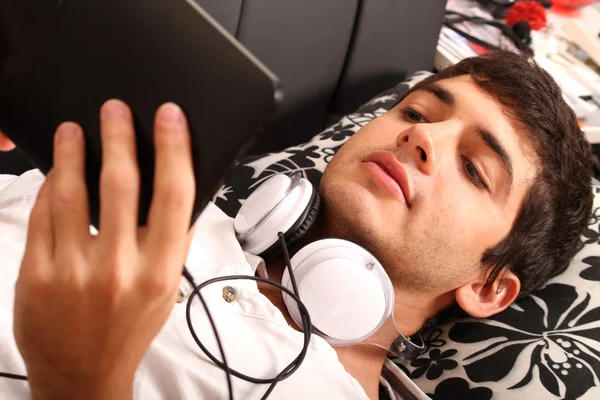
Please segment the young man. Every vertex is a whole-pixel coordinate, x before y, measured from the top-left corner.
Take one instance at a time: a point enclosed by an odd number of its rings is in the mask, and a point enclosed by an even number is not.
[[[415,334],[430,318],[455,305],[474,317],[486,318],[507,308],[517,297],[530,293],[566,267],[581,245],[579,237],[591,209],[590,148],[554,81],[532,61],[506,52],[487,57],[467,60],[419,83],[398,105],[360,130],[343,146],[326,169],[320,187],[325,209],[304,239],[304,243],[328,236],[349,239],[370,251],[383,264],[395,287],[395,315],[403,336]],[[0,379],[0,391],[10,397],[111,399],[132,398],[228,398],[225,376],[196,346],[185,322],[185,303],[175,303],[180,290],[186,299],[191,289],[181,278],[181,263],[186,262],[197,283],[218,275],[253,274],[260,259],[243,252],[235,239],[232,221],[210,204],[196,223],[195,234],[187,232],[195,190],[185,118],[174,104],[164,105],[157,113],[155,132],[157,167],[155,191],[147,227],[136,227],[138,178],[131,111],[121,102],[112,100],[102,107],[103,167],[101,177],[101,232],[91,237],[88,226],[82,131],[75,123],[64,123],[56,133],[54,169],[35,198],[44,177],[36,171],[17,177],[0,176],[0,245],[2,270],[0,308],[1,372],[28,374],[29,383]],[[302,346],[302,334],[293,328],[279,291],[247,281],[236,286],[237,301],[223,301],[222,286],[207,290],[206,297],[218,327],[230,367],[258,378],[273,378],[295,358]],[[387,352],[376,347],[360,345],[333,348],[314,335],[306,359],[296,373],[276,385],[271,398],[376,399]],[[192,308],[195,330],[215,355],[220,356],[201,305]],[[267,387],[232,378],[235,398],[261,398]],[[281,280],[283,261],[267,264],[270,279]],[[9,149],[13,145],[2,136],[0,148]]]

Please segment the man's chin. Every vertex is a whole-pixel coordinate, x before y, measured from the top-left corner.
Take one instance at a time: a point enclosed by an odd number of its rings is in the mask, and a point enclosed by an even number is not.
[[[354,188],[347,188],[343,192],[337,191],[334,193],[325,192],[324,202],[325,210],[325,217],[328,233],[336,237],[344,238],[354,242],[363,241],[362,238],[376,236],[379,232],[383,231],[393,217],[393,211],[388,209],[388,205],[376,196],[366,190],[365,188],[356,187]]]

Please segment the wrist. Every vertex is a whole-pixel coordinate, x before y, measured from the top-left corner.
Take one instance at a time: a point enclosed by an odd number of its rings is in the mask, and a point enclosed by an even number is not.
[[[133,389],[133,377],[95,377],[91,379],[86,379],[79,377],[42,376],[28,375],[29,382],[33,400],[78,400],[82,399],[91,400],[131,400]]]

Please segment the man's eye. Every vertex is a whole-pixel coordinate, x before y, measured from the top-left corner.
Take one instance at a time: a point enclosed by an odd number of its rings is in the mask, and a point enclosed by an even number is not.
[[[413,109],[409,108],[406,108],[402,110],[403,117],[404,116],[405,117],[407,121],[411,122],[422,123],[427,123],[427,121],[423,115]]]
[[[485,190],[487,187],[485,183],[479,174],[476,167],[475,166],[471,161],[465,158],[464,161],[464,168],[467,175],[470,180],[480,189],[481,189]]]

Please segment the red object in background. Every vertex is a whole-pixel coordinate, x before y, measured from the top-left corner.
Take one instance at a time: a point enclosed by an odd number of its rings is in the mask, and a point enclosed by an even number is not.
[[[483,55],[487,54],[491,52],[489,49],[484,48],[484,47],[471,42],[469,42],[469,44],[479,55]]]
[[[511,7],[505,17],[505,22],[508,26],[512,26],[522,20],[527,22],[532,30],[540,30],[546,26],[546,15],[543,6],[537,2],[531,1],[527,1],[523,2],[517,2]]]
[[[596,0],[553,0],[553,6],[560,7],[558,8],[573,9],[577,9],[590,4],[594,2]]]

